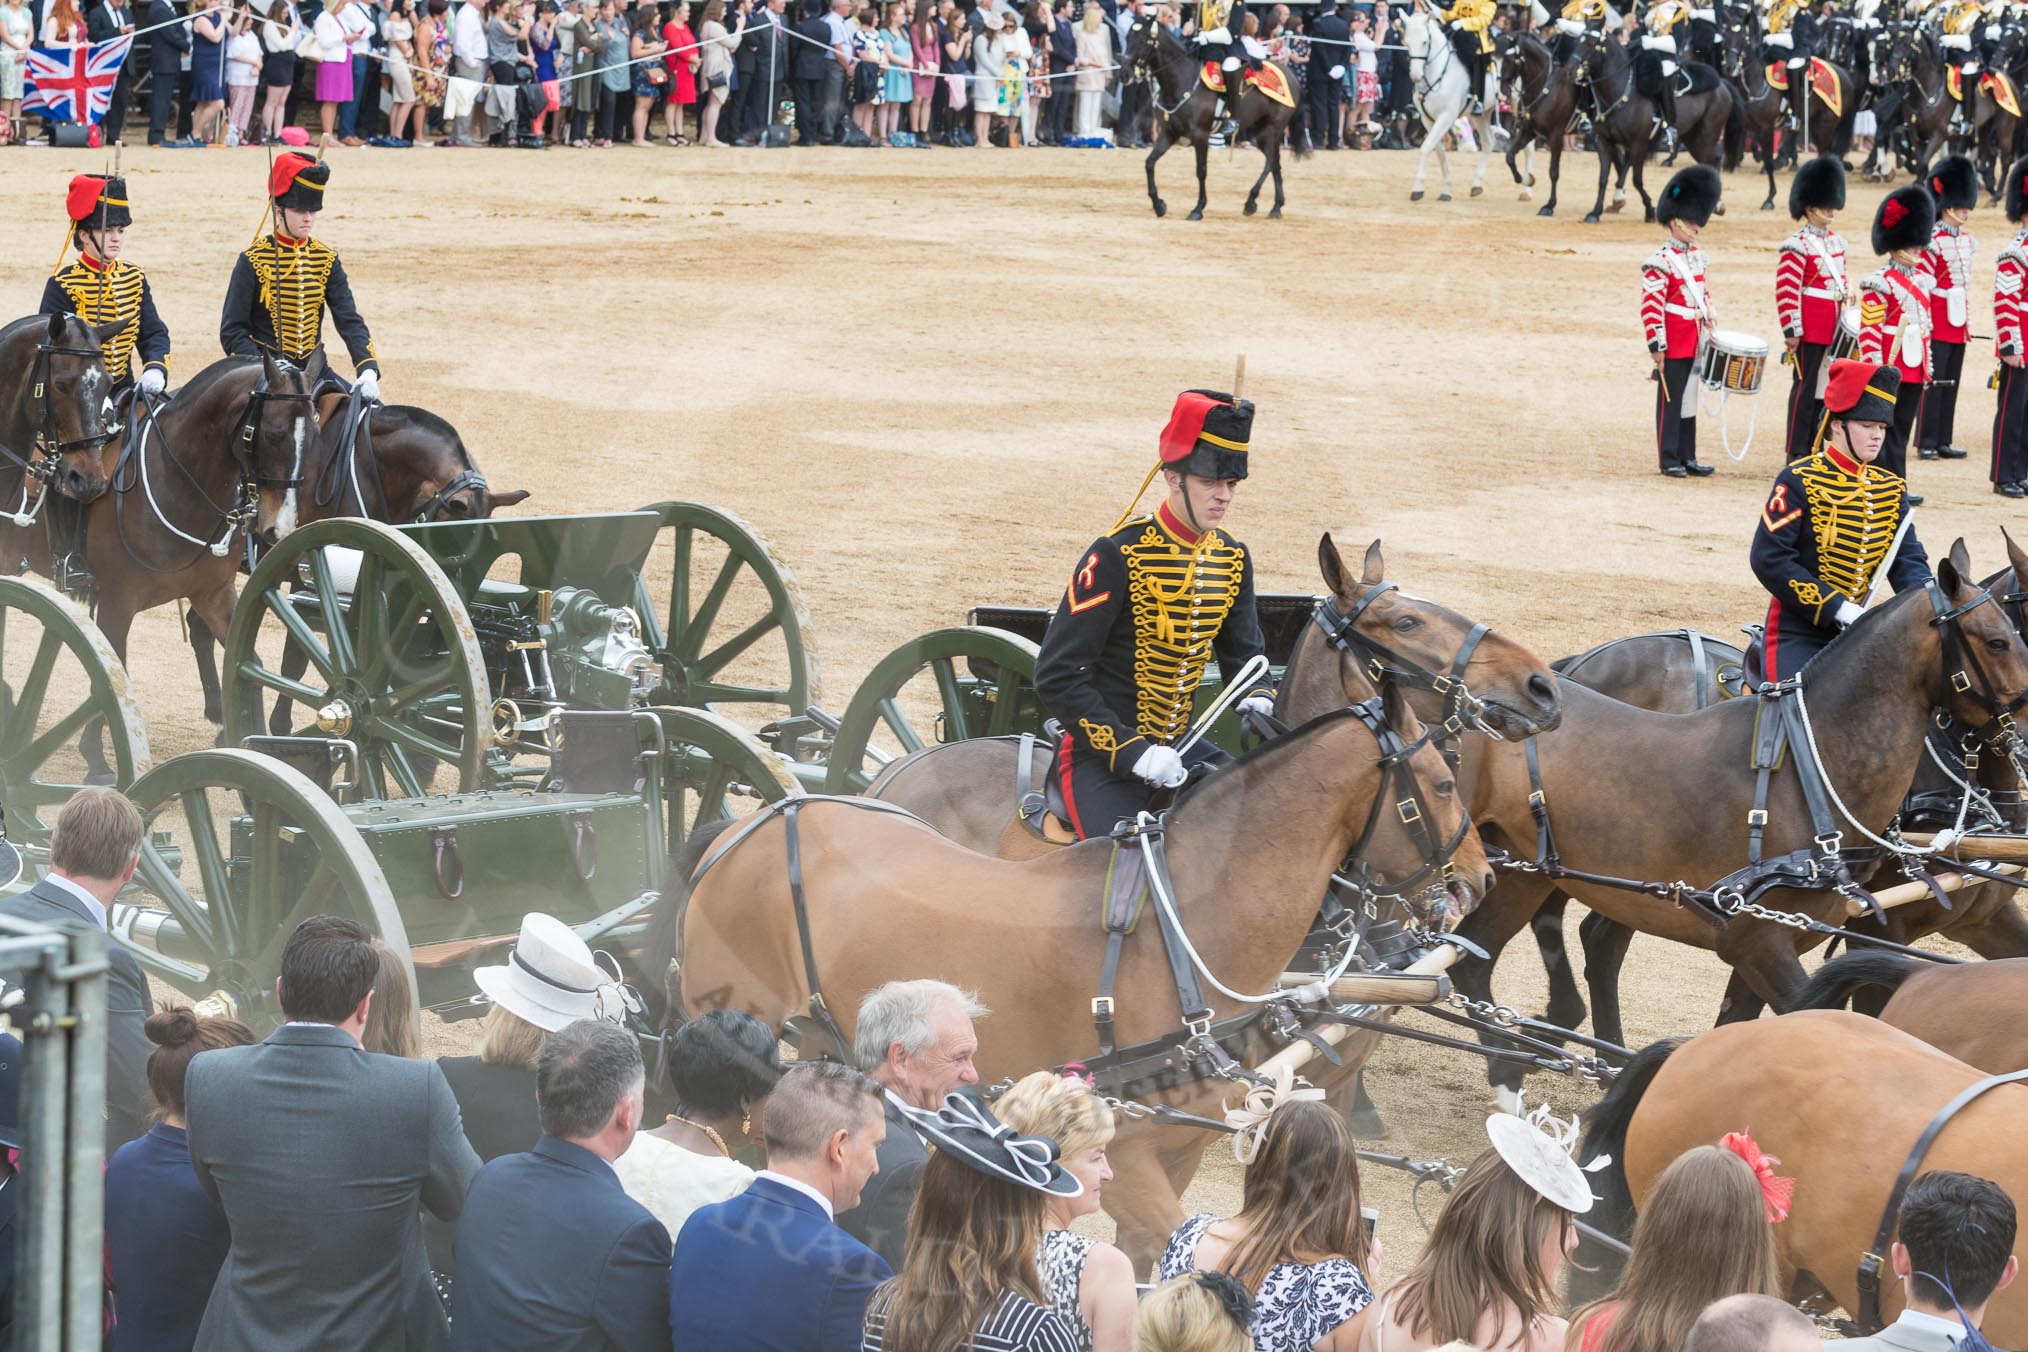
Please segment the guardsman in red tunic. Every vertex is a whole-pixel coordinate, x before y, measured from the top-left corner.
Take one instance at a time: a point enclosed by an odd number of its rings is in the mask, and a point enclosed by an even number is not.
[[[1907,449],[1919,426],[1926,383],[1929,378],[1931,313],[1928,295],[1933,282],[1925,251],[1935,225],[1935,203],[1926,186],[1912,186],[1894,190],[1879,205],[1870,235],[1874,253],[1887,257],[1888,262],[1861,282],[1859,359],[1896,366],[1901,378],[1894,414],[1878,463],[1891,473],[1905,478]],[[1911,494],[1912,505],[1923,499]]]
[[[1657,379],[1656,427],[1660,472],[1674,478],[1709,475],[1713,468],[1697,461],[1695,440],[1697,399],[1696,361],[1701,344],[1716,322],[1706,283],[1707,259],[1696,240],[1719,202],[1722,185],[1716,169],[1694,165],[1675,174],[1656,201],[1656,219],[1670,231],[1669,239],[1642,263],[1641,326]]]
[[[1179,787],[1192,765],[1226,758],[1206,739],[1180,754],[1174,746],[1193,725],[1196,692],[1208,660],[1215,656],[1228,680],[1266,647],[1256,613],[1253,565],[1247,548],[1221,529],[1237,484],[1246,477],[1253,405],[1227,394],[1193,389],[1178,397],[1148,481],[1160,471],[1169,495],[1152,515],[1128,516],[1082,553],[1037,654],[1034,685],[1045,707],[1066,730],[1056,765],[1072,827],[1080,838],[1103,835],[1148,806],[1157,791]],[[1272,710],[1273,689],[1264,681],[1240,698],[1240,709]]]
[[[1996,493],[2013,498],[2028,497],[2028,371],[2024,371],[2024,356],[2028,350],[2028,253],[2028,182],[2028,157],[2015,162],[2007,175],[2004,200],[2007,219],[2016,226],[2016,233],[1998,255],[1994,295],[1995,346],[1999,369],[1990,476]]]
[[[1830,227],[1834,214],[1846,205],[1844,166],[1835,157],[1824,155],[1802,164],[1793,178],[1789,202],[1790,215],[1803,225],[1779,246],[1775,283],[1776,309],[1794,374],[1788,409],[1786,459],[1794,460],[1810,453],[1821,420],[1826,356],[1837,334],[1848,288],[1845,240]]]
[[[1976,250],[1977,240],[1964,229],[1981,189],[1974,163],[1963,155],[1949,155],[1932,167],[1927,182],[1938,207],[1938,217],[1928,248],[1928,263],[1935,282],[1931,297],[1931,376],[1918,441],[1919,458],[1965,459],[1966,451],[1953,444],[1955,410],[1968,338],[1968,304],[1971,258]]]

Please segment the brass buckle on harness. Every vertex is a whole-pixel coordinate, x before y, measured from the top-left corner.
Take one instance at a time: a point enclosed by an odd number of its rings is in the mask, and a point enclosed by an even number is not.
[[[1530,792],[1528,796],[1528,803],[1533,807],[1546,806],[1546,792],[1540,788]]]
[[[1465,725],[1462,716],[1454,714],[1445,720],[1442,726],[1448,734],[1454,737],[1462,735]]]
[[[1767,809],[1751,809],[1747,815],[1747,820],[1750,827],[1763,827],[1767,825],[1769,820],[1769,815]]]
[[[1951,676],[1951,686],[1957,693],[1965,693],[1969,691],[1971,684],[1969,677],[1961,668]]]
[[[1418,806],[1413,799],[1397,802],[1397,812],[1403,824],[1408,825],[1414,824],[1422,819]]]
[[[1455,686],[1457,682],[1447,675],[1437,675],[1432,678],[1431,688],[1433,692],[1440,694],[1448,694]]]
[[[1092,998],[1091,1005],[1091,1010],[1094,1018],[1110,1018],[1114,1012],[1114,998],[1106,996],[1101,996]]]

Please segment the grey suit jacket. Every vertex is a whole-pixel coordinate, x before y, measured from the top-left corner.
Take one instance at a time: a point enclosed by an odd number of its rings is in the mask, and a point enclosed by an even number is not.
[[[1839,1352],[1950,1352],[1954,1341],[1939,1331],[1924,1326],[1920,1327],[1904,1323],[1898,1319],[1874,1335],[1835,1344]]]
[[[367,1054],[340,1028],[309,1024],[283,1026],[258,1045],[213,1051],[192,1060],[186,1084],[189,1148],[198,1181],[219,1201],[231,1227],[231,1248],[214,1287],[194,1346],[200,1352],[266,1352],[280,1348],[315,1348],[322,1352],[440,1349],[449,1345],[444,1312],[431,1284],[418,1210],[455,1220],[481,1163],[464,1135],[455,1099],[435,1062]]]
[[[838,1225],[880,1255],[896,1271],[900,1271],[907,1234],[909,1213],[921,1182],[921,1172],[929,1152],[890,1094],[885,1099],[886,1136],[876,1154],[878,1170],[862,1190],[859,1205],[836,1216]]]
[[[106,1150],[109,1156],[118,1146],[143,1135],[147,1129],[150,1109],[146,1084],[146,1060],[153,1049],[142,1027],[152,1007],[146,977],[133,954],[109,938],[108,947],[110,970],[107,986],[107,1064]],[[0,900],[0,914],[69,929],[102,929],[79,899],[46,878],[28,891]]]

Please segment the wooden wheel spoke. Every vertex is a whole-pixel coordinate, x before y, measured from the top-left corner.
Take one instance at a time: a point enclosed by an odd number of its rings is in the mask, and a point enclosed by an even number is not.
[[[652,651],[659,651],[666,647],[666,635],[645,576],[636,575],[633,585],[633,607],[640,622],[642,641]]]
[[[290,596],[278,588],[268,590],[263,599],[266,607],[282,625],[288,636],[303,652],[326,682],[333,682],[337,675],[332,655],[291,602]]]
[[[23,749],[18,758],[18,763],[30,768],[44,765],[59,749],[73,740],[99,715],[94,703],[88,700],[41,733]]]
[[[375,732],[389,742],[440,760],[456,763],[460,758],[458,750],[450,744],[429,735],[400,720],[375,720]]]
[[[1020,711],[1023,680],[1007,668],[1001,667],[994,688],[995,694],[985,736],[1003,736],[1014,732],[1016,719]]]
[[[690,570],[695,534],[694,527],[682,526],[675,529],[673,543],[674,549],[670,605],[667,615],[668,639],[673,649],[684,642],[691,627],[692,617],[689,610]]]
[[[193,941],[216,961],[221,956],[208,907],[190,895],[176,874],[152,844],[144,844],[135,872],[145,890],[178,920]]]
[[[780,628],[780,622],[774,614],[770,613],[757,620],[732,638],[699,659],[695,665],[701,675],[713,675],[769,633]]]
[[[321,690],[255,663],[242,663],[237,672],[241,677],[314,709],[324,703],[328,696],[328,691]]]
[[[357,653],[353,646],[352,635],[347,632],[343,603],[334,582],[328,550],[317,549],[309,552],[306,558],[325,621],[325,635],[333,668],[341,674],[350,674],[357,669]]]
[[[370,685],[376,678],[374,673],[387,659],[390,635],[379,627],[386,617],[386,598],[383,592],[383,562],[378,554],[366,553],[362,557],[350,604],[346,609],[346,625],[357,661],[359,677]]]
[[[447,686],[452,685],[452,673],[446,670],[438,669],[425,676],[388,692],[380,701],[391,715],[403,713],[422,701],[445,692]]]
[[[209,969],[175,959],[143,946],[130,944],[125,945],[144,971],[160,976],[169,983],[185,990],[196,990],[215,985]]]
[[[388,770],[392,772],[393,782],[399,786],[403,795],[410,797],[421,797],[425,795],[426,788],[409,758],[407,751],[399,745],[390,742],[381,744],[380,752]]]
[[[50,678],[58,655],[65,649],[61,635],[54,630],[45,630],[29,669],[15,693],[9,720],[10,727],[20,729],[24,736],[32,731],[37,723]]]
[[[69,798],[89,786],[82,784],[64,783],[27,778],[11,782],[8,787],[8,797],[5,805],[11,814],[38,805],[67,802]]]
[[[882,721],[901,744],[905,752],[911,753],[921,750],[925,745],[893,696],[880,700],[878,706],[879,714]]]
[[[743,566],[743,561],[735,554],[728,554],[685,633],[678,650],[685,659],[694,659],[699,652],[732,588],[735,579]]]
[[[194,855],[213,939],[230,951],[239,947],[244,934],[231,893],[230,876],[225,854],[218,839],[208,794],[200,787],[178,795],[185,823],[186,853]]]
[[[734,777],[734,770],[732,766],[714,762],[711,771],[698,789],[697,818],[701,820],[708,818],[714,820],[728,818],[730,813],[726,805],[726,796]]]
[[[964,741],[969,737],[968,724],[954,659],[947,657],[933,659],[931,664],[945,720],[942,741]]]

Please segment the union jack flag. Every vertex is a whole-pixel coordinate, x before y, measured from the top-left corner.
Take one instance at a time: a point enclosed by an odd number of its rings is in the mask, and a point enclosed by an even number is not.
[[[101,44],[63,48],[32,47],[27,54],[24,96],[21,107],[24,112],[40,112],[60,121],[98,123],[109,109],[119,71],[133,44],[133,35],[125,35]]]

